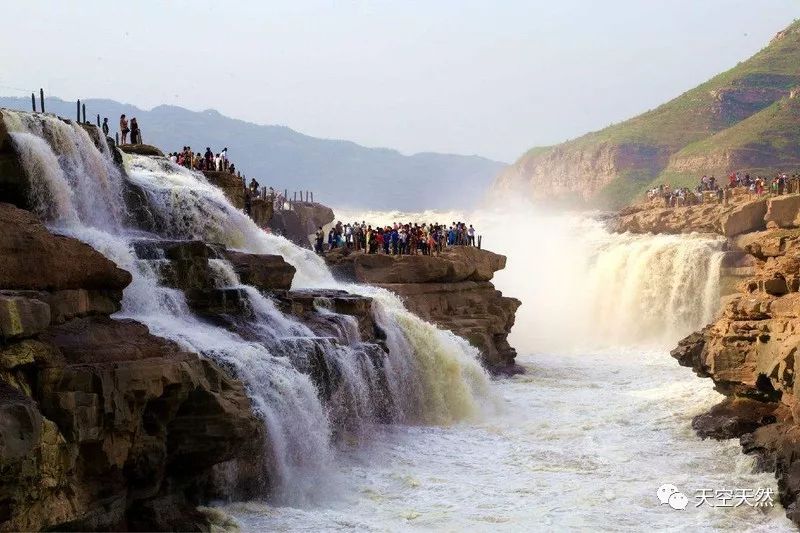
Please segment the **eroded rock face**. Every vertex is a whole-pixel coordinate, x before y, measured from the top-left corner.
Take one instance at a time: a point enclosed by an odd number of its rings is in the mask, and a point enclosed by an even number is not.
[[[720,317],[705,329],[684,339],[672,353],[681,365],[691,367],[698,375],[712,379],[717,390],[728,397],[719,405],[694,419],[693,426],[700,436],[720,439],[740,437],[745,453],[757,454],[761,468],[775,471],[779,484],[779,495],[789,517],[800,525],[800,437],[800,403],[796,402],[800,394],[800,383],[795,379],[797,350],[800,343],[800,250],[798,243],[798,230],[774,229],[739,236],[732,242],[748,257],[746,270],[750,274],[739,283],[738,293],[730,296]]]
[[[0,383],[16,392],[0,398],[0,417],[5,417],[10,427],[19,427],[16,439],[0,449],[0,467],[4,483],[0,485],[0,498],[8,514],[0,519],[1,530],[70,529],[171,528],[196,529],[204,524],[193,520],[193,507],[199,503],[188,496],[216,465],[251,452],[262,442],[260,421],[250,412],[250,404],[241,384],[228,377],[218,366],[150,334],[140,323],[88,316],[55,326],[25,344],[11,344],[0,350]],[[155,504],[165,497],[175,504],[168,522],[160,522],[134,509]]]
[[[754,199],[743,191],[737,191],[728,203],[705,203],[697,205],[670,207],[666,207],[662,198],[623,209],[609,221],[610,229],[615,232],[680,234],[696,232],[701,233],[715,233],[730,237],[742,234],[766,229],[765,215],[767,211],[767,199]]]
[[[243,209],[245,205],[245,190],[243,180],[230,172],[210,171],[204,171],[203,174],[210,183],[220,188],[231,203],[238,209]]]
[[[242,283],[253,286],[263,291],[289,290],[291,285],[296,269],[285,261],[280,255],[261,255],[230,251],[226,251],[225,255],[232,264]]]
[[[335,217],[332,209],[319,203],[311,202],[292,202],[292,210],[275,210],[269,222],[269,227],[274,233],[285,237],[299,246],[310,247],[310,237],[319,227],[327,225],[334,221]]]
[[[130,320],[111,320],[108,315],[119,309],[123,289],[131,277],[90,247],[72,239],[50,234],[31,214],[0,203],[0,472],[0,531],[53,529],[84,530],[110,529],[197,530],[208,528],[207,520],[194,508],[210,496],[236,489],[218,486],[214,472],[218,465],[263,456],[264,437],[261,422],[253,414],[243,386],[215,364],[185,351],[171,342],[150,335],[146,327]],[[180,260],[204,252],[191,244],[169,246],[165,253]],[[270,482],[263,476],[255,481],[265,486]]]
[[[130,283],[131,277],[129,273],[116,267],[113,263],[87,245],[74,239],[52,235],[32,213],[7,204],[0,204],[0,288],[9,289],[55,290],[72,289],[99,290],[121,290]]]
[[[480,350],[486,366],[495,371],[515,371],[514,360],[517,354],[506,339],[514,324],[515,313],[521,301],[503,296],[490,282],[495,272],[505,267],[506,260],[504,256],[473,247],[457,246],[447,249],[438,256],[409,255],[397,256],[378,254],[349,253],[340,249],[329,254],[326,258],[335,276],[342,280],[373,284],[387,289],[401,296],[408,309],[423,318],[468,340]]]

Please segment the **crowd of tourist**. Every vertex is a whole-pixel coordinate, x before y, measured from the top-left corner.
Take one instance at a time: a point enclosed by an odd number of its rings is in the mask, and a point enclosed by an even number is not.
[[[458,245],[475,246],[476,233],[474,227],[462,222],[454,222],[448,226],[443,224],[396,223],[386,226],[371,226],[363,221],[345,224],[338,222],[327,232],[327,250],[345,248],[370,254],[383,253],[389,255],[432,255],[440,253],[445,247]],[[315,249],[318,254],[325,254],[326,234],[321,226],[315,235]]]
[[[232,174],[237,174],[235,164],[230,161],[227,154],[228,148],[224,148],[218,153],[214,154],[210,147],[206,147],[205,153],[198,152],[194,152],[190,146],[184,146],[180,152],[169,153],[169,157],[172,162],[190,169],[201,171],[211,171],[228,172]]]
[[[647,191],[647,200],[662,198],[666,206],[671,207],[689,205],[696,205],[711,201],[722,203],[727,201],[735,190],[746,191],[750,194],[756,196],[767,194],[779,195],[800,192],[800,174],[790,176],[785,173],[780,173],[771,178],[758,175],[752,176],[748,173],[731,173],[727,178],[727,183],[722,183],[714,176],[704,175],[699,181],[697,186],[693,189],[686,187],[671,188],[668,184],[663,184]]]

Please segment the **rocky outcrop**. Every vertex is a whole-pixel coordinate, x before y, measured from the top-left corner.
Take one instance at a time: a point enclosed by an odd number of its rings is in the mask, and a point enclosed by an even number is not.
[[[291,202],[291,209],[275,210],[269,223],[269,227],[274,233],[285,237],[299,246],[310,247],[310,236],[316,232],[319,227],[326,226],[334,221],[335,217],[332,209],[319,203],[311,202]]]
[[[778,478],[780,499],[791,519],[800,524],[800,459],[800,381],[795,379],[797,348],[800,342],[800,229],[775,228],[738,236],[731,241],[742,276],[737,293],[727,297],[721,316],[705,329],[684,339],[672,353],[681,365],[691,367],[699,376],[712,379],[716,389],[728,397],[719,405],[694,419],[693,426],[700,436],[715,438],[740,438],[744,451],[758,456],[760,468],[775,471]],[[794,224],[793,209],[784,209],[794,201],[777,198],[767,211],[772,223]]]
[[[467,339],[480,350],[486,367],[498,372],[514,372],[516,352],[506,340],[514,323],[515,313],[521,302],[513,298],[505,297],[490,282],[495,272],[504,268],[506,260],[504,256],[473,247],[456,246],[448,248],[438,256],[410,255],[396,256],[377,254],[349,253],[341,248],[330,253],[325,257],[337,279],[377,285],[399,294],[410,311],[439,326]]]
[[[230,202],[238,209],[244,209],[245,205],[245,187],[242,179],[236,175],[229,172],[213,171],[204,171],[203,174],[210,183],[221,189]]]
[[[164,157],[164,153],[158,148],[154,146],[145,144],[121,144],[117,146],[121,151],[129,154]]]
[[[622,210],[608,220],[610,230],[617,232],[678,234],[687,233],[716,233],[729,237],[765,229],[767,223],[765,219],[769,200],[754,198],[745,191],[736,189],[725,202],[708,202],[696,205],[666,207],[662,198],[633,205]]]
[[[260,255],[231,251],[226,251],[225,256],[233,266],[242,283],[253,286],[262,291],[271,291],[288,290],[291,285],[296,269],[285,261],[280,255]]]
[[[26,530],[169,529],[194,530],[207,529],[207,519],[195,509],[198,504],[221,491],[215,471],[222,465],[255,455],[264,445],[262,425],[252,411],[242,384],[229,376],[215,364],[183,350],[173,343],[150,335],[146,327],[130,320],[112,320],[107,316],[119,308],[122,289],[130,282],[130,275],[86,245],[69,238],[51,235],[30,213],[0,203],[0,445],[0,531]]]
[[[722,234],[727,237],[733,237],[744,233],[748,233],[765,229],[766,225],[764,218],[767,212],[767,199],[761,199],[748,202],[735,206],[728,212],[723,214],[720,220]]]

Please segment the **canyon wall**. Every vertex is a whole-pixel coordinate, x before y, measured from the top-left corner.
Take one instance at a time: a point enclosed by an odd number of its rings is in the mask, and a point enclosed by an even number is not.
[[[701,377],[712,379],[716,389],[727,397],[720,404],[694,419],[693,427],[701,437],[721,439],[740,438],[744,453],[756,455],[758,468],[776,472],[780,499],[790,519],[800,524],[800,391],[800,381],[795,381],[797,350],[800,342],[800,194],[754,199],[747,194],[727,205],[719,204],[672,208],[665,208],[657,203],[637,206],[610,220],[611,227],[621,231],[652,233],[689,233],[695,231],[719,234],[728,237],[728,249],[721,267],[722,311],[716,320],[703,329],[686,337],[671,353],[680,364],[691,368]]]

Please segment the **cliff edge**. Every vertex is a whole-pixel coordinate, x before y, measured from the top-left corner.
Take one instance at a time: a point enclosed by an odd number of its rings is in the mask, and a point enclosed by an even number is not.
[[[374,285],[390,290],[402,298],[408,309],[423,318],[468,340],[480,350],[485,365],[494,372],[518,372],[514,362],[516,351],[508,342],[507,337],[514,323],[516,310],[522,304],[519,300],[502,295],[491,282],[495,272],[505,268],[506,260],[504,256],[469,246],[455,246],[445,249],[440,255],[402,255],[366,254],[341,248],[327,254],[326,260],[337,279]]]

